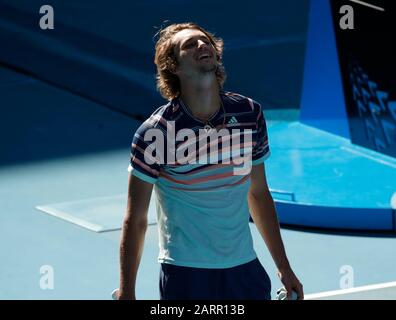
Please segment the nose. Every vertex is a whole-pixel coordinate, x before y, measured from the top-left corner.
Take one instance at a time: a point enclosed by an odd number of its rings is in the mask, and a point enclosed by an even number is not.
[[[199,39],[198,40],[198,48],[199,48],[207,43],[205,43],[205,42]]]

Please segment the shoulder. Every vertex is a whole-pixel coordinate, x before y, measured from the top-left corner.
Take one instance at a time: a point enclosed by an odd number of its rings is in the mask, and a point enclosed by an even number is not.
[[[227,102],[228,104],[232,106],[233,110],[239,109],[239,111],[251,112],[258,115],[262,110],[261,109],[261,105],[257,101],[252,98],[238,93],[227,91],[222,91],[221,93],[224,98]]]
[[[139,134],[143,134],[149,129],[166,129],[166,123],[173,120],[179,108],[177,104],[173,101],[169,101],[168,103],[157,108],[139,127],[136,132]]]

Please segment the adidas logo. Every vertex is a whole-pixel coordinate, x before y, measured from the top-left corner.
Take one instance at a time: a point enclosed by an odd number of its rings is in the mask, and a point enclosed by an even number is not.
[[[237,118],[236,120],[235,116],[231,116],[233,117],[228,121],[228,124],[234,124],[238,123]]]

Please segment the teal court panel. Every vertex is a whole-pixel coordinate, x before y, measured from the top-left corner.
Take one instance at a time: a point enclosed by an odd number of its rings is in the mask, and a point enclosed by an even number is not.
[[[359,229],[370,230],[395,230],[395,213],[391,206],[391,200],[396,190],[396,159],[365,148],[354,145],[349,140],[334,134],[297,122],[280,122],[273,126],[269,125],[269,140],[272,153],[266,165],[270,190],[285,190],[272,193],[281,223],[302,226],[329,228]]]

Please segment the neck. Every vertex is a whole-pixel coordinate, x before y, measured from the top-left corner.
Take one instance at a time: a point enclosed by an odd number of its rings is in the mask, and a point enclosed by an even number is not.
[[[216,112],[220,106],[221,102],[219,92],[219,88],[216,77],[212,77],[211,79],[206,79],[203,81],[196,82],[190,81],[181,81],[181,99],[185,102],[192,113],[195,117],[201,119],[206,119]]]

